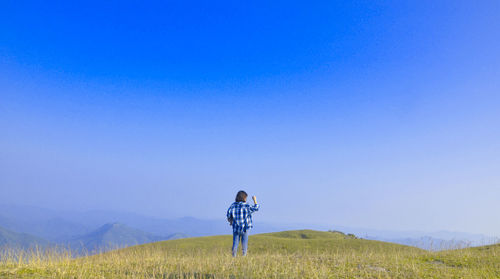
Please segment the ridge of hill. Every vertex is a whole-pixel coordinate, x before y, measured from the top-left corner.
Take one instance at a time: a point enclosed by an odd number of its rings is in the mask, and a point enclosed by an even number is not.
[[[495,243],[497,244],[492,244],[480,246],[466,248],[462,248],[465,250],[466,249],[474,251],[478,251],[493,250],[498,250],[496,251],[500,252],[500,243]]]
[[[361,250],[367,249],[382,250],[386,250],[399,249],[413,251],[423,251],[418,248],[404,245],[374,240],[359,239],[354,236],[335,231],[318,231],[305,229],[303,230],[297,230],[257,234],[249,236],[249,243],[250,250],[258,253],[262,253],[269,250],[287,252],[309,251],[322,252],[327,252],[340,249]],[[210,253],[215,251],[226,250],[230,248],[232,241],[232,235],[220,235],[216,236],[210,236],[178,239],[162,241],[135,246],[120,250],[120,254],[126,251],[141,249],[155,249],[166,250],[182,248],[188,251],[196,250]]]
[[[338,231],[328,231],[328,232],[312,230],[308,229],[302,230],[291,230],[278,232],[258,234],[261,236],[268,236],[281,238],[302,239],[352,239],[356,238],[353,234],[346,235],[345,233]]]
[[[120,248],[168,239],[168,237],[157,236],[129,226],[119,223],[108,223],[93,231],[84,235],[75,238],[70,241],[69,244],[72,249],[78,251],[85,251],[93,253],[103,251]]]
[[[0,227],[0,246],[6,246],[14,248],[22,248],[22,249],[38,247],[45,247],[49,245],[49,242],[46,240],[29,234],[16,232]]]

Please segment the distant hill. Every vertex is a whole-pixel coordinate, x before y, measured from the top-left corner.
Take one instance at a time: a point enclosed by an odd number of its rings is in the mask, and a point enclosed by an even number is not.
[[[0,205],[0,226],[12,231],[25,233],[46,239],[52,242],[61,242],[66,241],[79,235],[85,234],[96,228],[98,226],[88,226],[72,221],[77,219],[77,216],[71,217],[71,213],[35,207],[12,205]],[[106,222],[103,222],[98,225],[101,225]]]
[[[133,213],[104,210],[83,212],[73,211],[54,210],[27,206],[0,204],[0,226],[12,231],[25,233],[45,239],[58,244],[65,244],[72,242],[75,238],[90,234],[106,223],[118,223],[126,225],[151,235],[164,236],[159,239],[168,239],[203,236],[230,234],[232,229],[225,220],[224,216],[214,220],[206,220],[190,217],[186,217],[174,219],[167,219],[145,216]],[[426,249],[436,249],[467,246],[479,246],[498,242],[498,238],[480,234],[446,231],[431,232],[378,230],[365,228],[353,228],[349,227],[299,223],[283,224],[261,222],[257,214],[252,234],[301,229],[306,228],[324,231],[332,229],[354,234],[365,239],[377,240],[414,246]]]
[[[13,231],[27,233],[41,237],[57,243],[68,242],[76,237],[90,233],[106,223],[120,223],[156,235],[166,236],[175,235],[174,237],[190,237],[222,234],[230,232],[231,229],[225,220],[224,216],[218,220],[203,220],[190,217],[186,217],[174,219],[166,219],[144,216],[133,213],[102,210],[81,212],[77,211],[61,211],[29,206],[11,205],[0,204],[0,226]],[[261,224],[258,229],[265,227]]]
[[[73,239],[69,243],[71,248],[77,251],[86,251],[91,253],[125,247],[168,239],[170,237],[164,237],[158,236],[118,223],[108,223],[94,231]]]
[[[38,247],[45,247],[49,245],[49,243],[47,240],[31,235],[24,233],[19,233],[0,227],[0,247],[6,247],[4,246],[15,248],[22,248],[22,249]]]

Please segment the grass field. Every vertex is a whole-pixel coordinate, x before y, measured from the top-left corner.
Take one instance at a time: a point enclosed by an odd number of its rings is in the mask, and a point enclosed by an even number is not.
[[[325,232],[302,230],[265,234],[251,235],[249,241],[249,253],[247,257],[231,258],[230,251],[232,239],[229,235],[172,240],[131,247],[96,255],[73,259],[68,253],[52,252],[24,254],[10,254],[4,249],[0,263],[0,278],[238,278],[500,278],[500,245],[496,245],[436,252],[431,252],[411,247],[376,241],[357,239],[335,232]]]

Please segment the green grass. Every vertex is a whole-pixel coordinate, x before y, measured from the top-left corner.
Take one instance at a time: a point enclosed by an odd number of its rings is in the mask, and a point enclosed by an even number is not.
[[[141,245],[92,256],[74,259],[69,254],[51,253],[31,254],[28,260],[18,259],[19,254],[2,257],[0,264],[0,278],[163,278],[500,278],[500,245],[435,252],[431,252],[412,247],[376,241],[357,239],[335,232],[323,232],[306,230],[252,235],[249,240],[249,253],[247,257],[231,258],[230,251],[232,239],[229,235],[172,240]]]

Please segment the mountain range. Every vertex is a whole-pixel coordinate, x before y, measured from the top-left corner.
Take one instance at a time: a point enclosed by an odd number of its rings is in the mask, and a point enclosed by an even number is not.
[[[80,252],[92,252],[170,239],[227,234],[231,233],[231,229],[223,218],[216,220],[205,220],[189,217],[174,219],[164,219],[145,216],[133,213],[110,211],[89,211],[85,212],[69,211],[60,211],[35,207],[14,205],[0,205],[0,246],[5,245],[27,248],[37,243],[41,246],[56,245],[70,246],[73,250]],[[354,234],[361,238],[391,242],[427,249],[437,250],[458,247],[484,245],[498,242],[498,238],[477,234],[441,231],[437,232],[401,231],[377,230],[336,226],[309,224],[268,224],[264,222],[258,222],[251,233],[261,233],[308,228],[318,230],[335,230]]]
[[[89,233],[72,239],[68,243],[73,251],[84,251],[89,253],[93,253],[108,250],[136,245],[170,239],[170,237],[164,237],[158,236],[118,223],[108,223]]]

